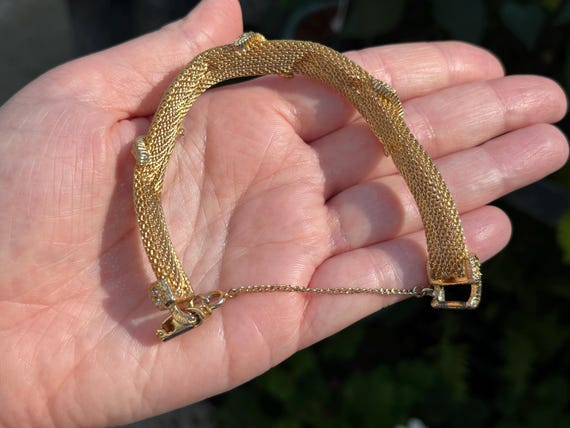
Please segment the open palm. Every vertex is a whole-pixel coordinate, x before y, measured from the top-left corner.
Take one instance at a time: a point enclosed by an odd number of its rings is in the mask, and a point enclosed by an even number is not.
[[[197,401],[235,386],[259,374],[300,349],[343,328],[359,318],[396,301],[395,297],[271,295],[249,295],[223,305],[202,327],[162,345],[153,334],[165,314],[157,314],[146,294],[147,285],[154,280],[140,243],[132,206],[132,174],[131,141],[144,132],[168,82],[191,57],[208,47],[233,41],[242,32],[238,2],[229,0],[207,0],[186,18],[153,34],[60,67],[29,85],[0,109],[1,172],[0,251],[0,376],[0,424],[107,425],[127,422]],[[185,122],[185,133],[170,162],[165,182],[164,205],[173,242],[198,293],[244,285],[287,283],[315,287],[409,287],[425,283],[425,250],[421,221],[410,193],[368,128],[342,98],[324,86],[308,79],[268,77],[211,91],[201,97]],[[374,75],[394,86],[404,102],[407,123],[439,166],[461,210],[469,247],[484,261],[507,243],[510,231],[508,220],[500,210],[484,205],[559,168],[568,157],[564,136],[551,125],[565,114],[565,96],[553,82],[533,76],[505,77],[498,60],[480,49],[460,43],[436,43],[380,47],[348,54]]]

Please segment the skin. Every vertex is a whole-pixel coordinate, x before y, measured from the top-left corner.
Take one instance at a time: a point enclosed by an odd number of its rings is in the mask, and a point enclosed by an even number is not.
[[[392,297],[310,297],[293,294],[244,296],[226,303],[201,327],[162,345],[153,334],[163,318],[147,297],[146,287],[154,280],[140,242],[133,211],[131,185],[134,162],[129,152],[132,140],[146,130],[166,85],[186,62],[206,48],[232,42],[242,31],[240,8],[236,0],[205,0],[185,18],[152,34],[59,67],[37,79],[13,97],[0,109],[0,266],[0,374],[0,424],[8,426],[93,426],[122,424],[173,409],[228,390],[260,374],[302,348],[339,331],[360,318],[400,300]],[[210,91],[201,97],[185,122],[185,133],[171,160],[165,182],[164,205],[173,242],[197,292],[261,283],[292,283],[305,286],[408,287],[426,283],[424,241],[421,221],[409,192],[379,144],[352,109],[334,91],[307,79],[269,77]],[[566,138],[551,124],[561,119],[566,112],[566,97],[555,83],[539,76],[505,76],[499,61],[484,50],[460,42],[440,42],[374,47],[348,55],[397,90],[404,102],[406,122],[438,165],[456,199],[462,218],[469,248],[485,261],[506,246],[511,230],[505,213],[486,204],[561,167],[569,156]]]

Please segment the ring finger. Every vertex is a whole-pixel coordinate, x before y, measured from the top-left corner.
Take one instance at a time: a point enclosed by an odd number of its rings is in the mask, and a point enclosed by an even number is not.
[[[514,190],[539,179],[563,165],[567,157],[568,147],[562,133],[552,125],[540,124],[517,130],[496,138],[482,145],[445,156],[436,162],[454,197],[460,213],[470,211],[488,203]],[[351,187],[329,200],[328,204],[330,216],[332,253],[338,254],[422,229],[421,220],[414,200],[401,176],[389,175]]]

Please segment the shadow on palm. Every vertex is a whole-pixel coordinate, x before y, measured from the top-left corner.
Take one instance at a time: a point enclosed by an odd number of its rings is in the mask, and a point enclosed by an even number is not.
[[[322,93],[333,91],[305,78],[295,78],[295,82],[269,77],[212,90],[200,98],[185,120],[184,133],[174,150],[165,179],[163,203],[172,240],[197,293],[246,285],[279,284],[325,287],[343,287],[326,269],[318,276],[318,284],[311,284],[314,275],[322,264],[330,265],[339,251],[332,243],[331,216],[326,202],[335,195],[327,194],[327,174],[334,174],[316,150],[300,136],[297,113],[276,89],[285,89],[288,98],[304,97],[312,100],[310,107],[316,124],[335,118],[353,114],[340,95],[335,95],[338,106],[323,103]],[[118,243],[116,234],[117,208],[132,198],[130,189],[121,184],[115,188],[108,213],[103,246],[112,249],[101,260],[101,281],[108,294],[104,307],[110,316],[136,340],[147,346],[159,344],[154,333],[165,314],[158,316],[146,293],[146,288],[154,279],[146,264],[132,212],[127,215],[133,225]],[[225,305],[202,329],[228,332],[227,340],[243,340],[237,330],[249,335],[255,332],[265,341],[287,345],[283,355],[273,358],[272,364],[294,350],[302,342],[301,325],[307,305],[314,299],[322,304],[338,297],[316,297],[289,294],[242,297]],[[401,202],[389,187],[378,183],[367,183],[371,187],[369,200],[354,199],[354,209],[362,212],[361,225],[366,231],[379,221],[370,217],[391,209],[390,219],[401,218],[398,212]],[[383,158],[380,143],[367,141],[367,145],[376,144],[375,154],[352,172],[355,183],[369,176]],[[117,161],[117,183],[131,182],[134,162],[126,148]],[[366,125],[352,123],[348,122],[357,139],[362,132],[370,133]],[[420,259],[425,251],[410,241],[410,252]],[[338,303],[343,311],[363,297],[344,298],[350,304]],[[384,204],[376,210],[369,209],[379,199]],[[311,130],[301,129],[305,136],[311,136]],[[396,219],[391,227],[400,228]],[[392,298],[380,298],[392,303]]]

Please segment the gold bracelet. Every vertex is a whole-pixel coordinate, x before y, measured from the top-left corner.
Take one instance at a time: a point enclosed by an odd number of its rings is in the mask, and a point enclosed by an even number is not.
[[[480,265],[476,256],[468,252],[459,215],[452,197],[436,166],[409,130],[403,119],[402,105],[394,89],[370,75],[365,70],[343,55],[325,46],[311,42],[285,40],[267,41],[261,34],[245,33],[232,44],[212,48],[196,56],[173,81],[162,99],[147,134],[136,139],[132,149],[137,163],[134,175],[134,201],[137,219],[144,247],[157,279],[150,287],[150,296],[158,309],[170,311],[170,315],[156,332],[160,340],[166,340],[201,324],[213,311],[227,300],[241,294],[265,292],[301,292],[317,294],[364,294],[431,296],[434,308],[473,309],[478,306],[481,296],[481,278]],[[408,289],[386,288],[313,288],[290,285],[266,285],[237,287],[225,291],[217,290],[207,294],[195,294],[175,252],[165,222],[161,201],[164,173],[177,138],[181,133],[183,119],[200,94],[215,84],[231,79],[273,74],[291,77],[297,74],[308,76],[334,88],[358,110],[382,143],[387,156],[391,156],[395,165],[410,189],[417,204],[426,233],[428,256],[427,268],[430,286]],[[470,297],[465,301],[446,301],[445,288],[453,285],[470,285]]]

